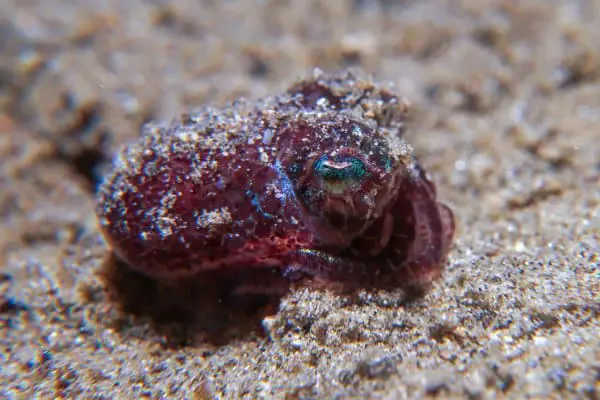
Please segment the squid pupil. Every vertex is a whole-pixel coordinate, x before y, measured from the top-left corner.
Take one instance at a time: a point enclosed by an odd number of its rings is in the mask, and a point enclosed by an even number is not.
[[[315,172],[325,180],[334,181],[339,181],[358,180],[363,178],[366,173],[366,168],[363,162],[357,158],[351,156],[339,157],[331,159],[327,156],[323,156],[315,163]]]

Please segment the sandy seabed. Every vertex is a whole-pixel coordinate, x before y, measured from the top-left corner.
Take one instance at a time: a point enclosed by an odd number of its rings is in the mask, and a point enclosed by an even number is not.
[[[600,0],[303,1],[142,1],[110,2],[53,0],[21,2],[0,2],[0,398],[189,398],[486,398],[599,399],[600,392]],[[319,290],[301,289],[289,293],[268,316],[254,312],[262,306],[232,299],[217,301],[209,294],[164,287],[120,268],[113,260],[96,227],[94,191],[119,147],[137,137],[141,125],[148,120],[166,120],[203,105],[219,105],[242,96],[253,99],[279,91],[317,67],[329,71],[357,65],[380,81],[391,82],[413,105],[408,138],[437,184],[440,199],[452,205],[460,226],[444,275],[425,296],[403,303],[394,292],[359,292],[351,299]]]

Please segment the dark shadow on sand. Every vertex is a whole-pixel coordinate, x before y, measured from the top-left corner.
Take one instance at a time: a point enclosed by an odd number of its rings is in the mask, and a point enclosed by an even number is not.
[[[158,336],[164,338],[166,347],[178,347],[206,343],[218,346],[225,345],[235,340],[242,340],[263,335],[261,321],[267,315],[276,312],[281,296],[269,296],[253,294],[234,294],[235,285],[231,280],[208,276],[201,282],[197,280],[174,283],[158,282],[132,270],[112,254],[105,263],[102,274],[110,294],[110,298],[120,309],[124,316],[146,317],[150,319],[152,328]],[[120,331],[125,332],[131,328],[118,327]],[[125,318],[128,325],[132,318]]]
[[[197,278],[178,282],[163,282],[152,279],[132,270],[112,254],[104,264],[103,275],[112,301],[117,304],[122,313],[124,322],[116,328],[125,335],[132,331],[139,331],[130,325],[135,320],[126,316],[141,317],[139,328],[146,326],[143,318],[149,318],[155,334],[161,337],[167,347],[176,347],[206,344],[221,346],[236,340],[245,340],[266,334],[262,326],[262,318],[276,313],[282,297],[291,291],[290,283],[282,277],[279,271],[273,270],[258,276],[258,270],[239,270],[233,273],[225,274],[221,271],[203,274]],[[419,287],[411,288],[367,287],[356,281],[349,287],[329,282],[319,284],[310,281],[303,283],[312,289],[332,291],[347,298],[345,305],[375,303],[386,307],[402,305],[406,307],[417,306],[427,292],[427,288]],[[259,293],[270,290],[276,293],[271,295],[248,293],[248,288],[258,288]],[[367,295],[372,291],[373,296]]]

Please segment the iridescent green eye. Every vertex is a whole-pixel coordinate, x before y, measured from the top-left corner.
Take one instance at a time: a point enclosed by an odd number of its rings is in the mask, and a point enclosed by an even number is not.
[[[359,158],[352,156],[344,156],[332,157],[325,155],[316,161],[314,167],[315,175],[322,178],[325,184],[330,188],[334,188],[343,189],[338,186],[340,185],[347,186],[347,184],[361,180],[366,176],[367,172],[366,166]]]

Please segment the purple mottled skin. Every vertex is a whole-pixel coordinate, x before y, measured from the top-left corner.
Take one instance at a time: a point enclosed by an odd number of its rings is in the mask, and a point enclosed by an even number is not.
[[[254,102],[239,102],[222,109],[206,109],[164,126],[146,126],[141,141],[127,147],[116,161],[114,170],[101,188],[97,211],[102,229],[114,252],[132,268],[146,275],[162,280],[206,279],[221,275],[238,278],[238,290],[242,292],[283,293],[291,283],[321,285],[334,287],[419,288],[430,284],[442,272],[454,232],[453,213],[436,200],[435,187],[414,157],[412,149],[402,137],[408,104],[388,90],[347,71],[331,75],[316,73],[313,78],[296,82],[286,93]]]

